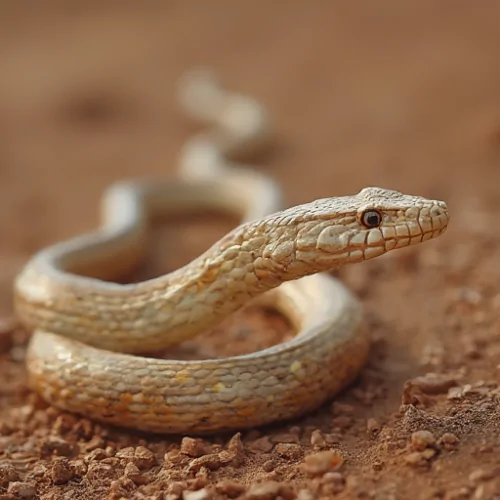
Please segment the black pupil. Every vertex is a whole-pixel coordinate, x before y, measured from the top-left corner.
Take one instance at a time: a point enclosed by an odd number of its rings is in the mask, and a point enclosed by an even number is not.
[[[380,219],[379,214],[375,212],[368,212],[365,217],[365,221],[368,226],[377,226],[379,225]]]

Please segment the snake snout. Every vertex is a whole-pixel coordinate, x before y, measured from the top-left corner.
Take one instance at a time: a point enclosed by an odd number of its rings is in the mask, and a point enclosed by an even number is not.
[[[428,237],[432,237],[437,236],[443,232],[447,228],[449,221],[448,207],[445,202],[435,201],[430,207],[421,209],[418,221],[423,233],[429,235]]]
[[[430,211],[430,214],[432,222],[433,229],[436,230],[440,229],[443,230],[447,227],[449,220],[449,216],[448,209],[447,205],[443,202],[439,202],[432,207]]]

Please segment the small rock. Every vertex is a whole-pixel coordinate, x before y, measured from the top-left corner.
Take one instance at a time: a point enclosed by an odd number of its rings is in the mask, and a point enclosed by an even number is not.
[[[369,433],[374,434],[378,434],[380,431],[381,427],[377,420],[373,418],[369,418],[367,421],[367,429]]]
[[[263,437],[256,439],[248,444],[249,448],[252,451],[260,453],[266,453],[270,452],[273,448],[273,444],[271,442],[269,437],[267,436],[263,436]]]
[[[135,447],[134,456],[132,462],[142,471],[151,469],[156,463],[156,457],[154,453],[146,447],[142,446]]]
[[[337,415],[352,415],[354,412],[354,408],[352,405],[344,403],[337,402],[333,402],[330,408],[332,412]]]
[[[424,430],[414,432],[411,436],[411,445],[414,450],[422,451],[427,448],[434,446],[436,443],[436,439],[430,431]]]
[[[230,498],[235,498],[239,496],[245,492],[246,488],[243,484],[230,480],[223,480],[216,484],[215,488],[218,493],[228,496]]]
[[[343,475],[339,472],[327,472],[322,476],[323,483],[332,483],[342,485],[344,485],[345,481]]]
[[[85,460],[90,462],[91,461],[100,461],[105,459],[109,457],[108,456],[105,450],[101,448],[96,448],[91,451],[85,455]]]
[[[297,500],[314,500],[317,498],[316,497],[312,491],[306,489],[302,489],[298,491],[297,496]]]
[[[183,437],[180,447],[180,452],[193,458],[198,458],[204,455],[206,455],[212,452],[201,440],[188,437]]]
[[[461,488],[453,489],[445,493],[444,498],[443,500],[468,500],[470,499],[471,491],[468,487],[459,487]]]
[[[134,463],[130,462],[126,465],[124,472],[124,476],[132,481],[137,485],[143,485],[148,483],[148,479],[146,475],[141,473],[138,467]]]
[[[436,450],[431,448],[430,448],[423,450],[421,453],[422,458],[426,460],[430,460],[432,458],[436,455]]]
[[[187,482],[183,481],[177,481],[169,484],[168,485],[166,489],[167,498],[173,497],[172,498],[180,499],[183,493],[187,488],[188,487]]]
[[[413,466],[417,466],[426,465],[427,463],[420,452],[412,452],[405,456],[404,460],[407,465]]]
[[[218,454],[210,454],[199,457],[192,460],[189,465],[188,468],[189,471],[198,472],[204,467],[210,470],[216,470],[220,468],[230,464],[233,460],[233,456],[228,454],[228,452],[222,452]]]
[[[302,447],[298,444],[286,443],[280,443],[275,446],[276,453],[282,457],[289,459],[297,459],[302,457],[303,453]]]
[[[483,300],[483,295],[478,291],[469,287],[463,287],[458,289],[455,297],[456,301],[466,304],[472,305],[476,305],[480,304]]]
[[[8,464],[0,464],[0,487],[4,488],[8,486],[9,482],[16,482],[20,480],[19,475],[12,465]]]
[[[285,484],[274,481],[266,481],[266,482],[254,484],[249,488],[245,496],[246,500],[275,500],[279,499],[286,500],[293,500],[296,498],[292,488]]]
[[[405,382],[403,390],[402,404],[414,404],[420,400],[422,394],[431,395],[445,394],[449,389],[457,385],[454,377],[445,375],[440,375],[433,373],[429,373],[423,376],[414,378]]]
[[[271,438],[271,442],[274,443],[285,443],[287,444],[292,443],[296,444],[300,442],[299,436],[297,434],[287,433],[280,433],[282,434],[277,434],[272,436]]]
[[[352,417],[345,415],[339,415],[341,416],[334,417],[332,420],[332,426],[335,428],[343,430],[346,429],[352,425],[353,421]]]
[[[164,458],[165,466],[174,468],[186,466],[190,461],[190,457],[182,453],[177,449],[173,449],[164,454]],[[197,457],[200,458],[202,457]]]
[[[276,469],[277,463],[275,460],[271,459],[266,461],[265,461],[262,466],[263,470],[266,472],[271,472]]]
[[[71,480],[74,475],[70,464],[67,459],[59,459],[53,463],[51,471],[51,476],[54,484],[59,485],[65,484]]]
[[[41,453],[42,457],[48,458],[53,455],[65,457],[72,457],[78,455],[80,451],[78,444],[72,444],[61,438],[57,437],[50,437],[42,443]]]
[[[346,485],[349,493],[351,494],[349,498],[363,499],[368,499],[373,498],[366,486],[362,482],[361,478],[357,476],[351,475],[346,478]]]
[[[454,448],[459,441],[459,439],[455,434],[451,433],[444,433],[439,440],[439,444],[443,445],[446,449],[450,449]]]
[[[116,468],[111,465],[107,464],[103,464],[102,462],[91,462],[88,467],[86,478],[92,483],[100,481],[104,478],[114,478],[115,474],[115,470]]]
[[[435,456],[436,452],[433,448],[429,448],[422,451],[416,451],[410,453],[404,457],[405,463],[412,466],[422,466],[427,465],[429,460]]]
[[[76,423],[76,416],[69,414],[59,414],[56,419],[53,425],[53,429],[57,434],[62,435],[68,433],[73,430]],[[102,437],[98,436],[94,436],[92,440],[87,443],[82,443],[81,448],[83,452],[91,451],[88,447],[91,443],[91,441],[99,440],[102,441]]]
[[[498,471],[497,470],[495,475],[495,471],[482,469],[476,469],[470,473],[469,476],[469,481],[476,484],[491,479],[497,475],[498,475]]]
[[[34,485],[27,482],[23,482],[17,481],[9,483],[8,492],[17,498],[26,499],[36,498],[36,489]]]
[[[125,447],[115,452],[115,457],[121,460],[130,461],[134,458],[135,450],[133,447]]]
[[[325,439],[323,435],[319,429],[316,429],[312,432],[310,441],[312,446],[321,448],[326,447],[326,443]]]
[[[458,387],[452,387],[448,390],[447,399],[450,400],[459,400],[464,398],[464,388],[460,387],[456,386]]]
[[[341,435],[338,433],[326,433],[328,434],[324,434],[324,438],[327,444],[330,445],[336,445],[340,443],[341,439]]]
[[[211,492],[207,489],[204,489],[206,488],[195,491],[191,491],[187,490],[183,491],[182,496],[183,500],[207,500],[211,498],[212,498]]]
[[[302,465],[302,468],[307,475],[314,476],[318,476],[337,469],[341,466],[344,460],[338,453],[329,450],[319,452],[306,456]]]
[[[115,480],[111,481],[109,488],[109,493],[107,499],[112,500],[127,498],[127,487],[126,489],[127,484],[124,485],[123,478],[119,480]],[[132,490],[136,487],[132,482]]]
[[[473,500],[486,500],[495,499],[499,498],[500,492],[500,478],[496,478],[486,483],[480,484],[476,489],[474,493]]]
[[[241,440],[241,433],[236,433],[230,440],[228,443],[227,447],[227,451],[230,453],[234,454],[235,456],[239,456],[244,455],[244,448],[243,444]]]

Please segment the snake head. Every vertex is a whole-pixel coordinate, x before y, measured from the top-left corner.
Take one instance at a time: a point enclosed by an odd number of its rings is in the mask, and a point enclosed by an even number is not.
[[[281,236],[275,243],[274,250],[269,256],[273,258],[275,265],[287,274],[287,279],[292,279],[308,274],[335,269],[345,264],[358,262],[376,257],[391,250],[417,244],[438,236],[444,232],[448,224],[449,218],[447,205],[443,201],[433,200],[375,187],[366,187],[355,195],[322,199],[281,212],[279,222],[281,226],[296,227],[293,245]]]

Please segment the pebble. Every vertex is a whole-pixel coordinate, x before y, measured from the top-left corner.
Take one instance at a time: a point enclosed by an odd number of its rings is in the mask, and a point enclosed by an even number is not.
[[[297,444],[287,443],[280,443],[275,446],[275,452],[282,457],[289,459],[298,459],[303,455],[303,451],[301,446]]]
[[[153,452],[143,446],[137,446],[136,448],[132,447],[127,447],[120,450],[116,452],[115,457],[121,460],[125,464],[129,463],[133,463],[138,469],[143,470],[147,470],[156,464],[156,458]]]
[[[30,499],[36,497],[36,489],[34,485],[30,483],[26,482],[17,481],[10,483],[8,489],[8,493],[12,494],[14,497],[22,499]]]
[[[210,470],[216,470],[227,465],[233,461],[233,457],[226,452],[222,452],[219,454],[212,454],[206,455],[193,459],[190,463],[188,469],[189,471],[196,472],[200,471],[202,468],[206,468]]]
[[[318,476],[337,469],[342,465],[344,460],[343,457],[333,451],[329,450],[319,452],[306,456],[302,465],[302,468],[307,475],[314,476]]]
[[[459,441],[459,439],[455,434],[451,433],[444,433],[439,440],[439,444],[443,445],[443,447],[447,449],[451,449],[454,448]]]
[[[375,434],[377,434],[379,432],[380,432],[381,427],[379,423],[376,419],[372,418],[369,418],[367,421],[367,429],[370,433]]]
[[[156,457],[154,453],[146,447],[142,446],[137,446],[135,450],[133,461],[134,465],[135,465],[141,470],[148,470],[156,464]]]
[[[476,469],[469,474],[469,481],[476,484],[491,479],[497,475],[498,475],[498,471],[491,470],[487,470],[479,468],[480,469]]]
[[[42,457],[49,457],[55,455],[65,457],[70,457],[75,456],[79,454],[80,450],[79,446],[77,444],[73,444],[61,438],[57,437],[49,437],[42,443],[41,452]]]
[[[126,465],[124,472],[124,476],[132,481],[135,485],[143,485],[148,483],[148,479],[146,475],[142,474],[138,467],[134,463],[130,462]]]
[[[423,376],[416,377],[405,382],[404,388],[403,392],[410,392],[415,389],[419,390],[423,393],[429,395],[445,394],[450,388],[457,385],[456,378],[449,375],[444,375],[432,373],[428,373]]]
[[[420,452],[413,452],[411,453],[410,453],[404,457],[404,461],[409,465],[415,466],[420,465],[422,465],[424,461],[422,456]]]
[[[319,429],[316,429],[312,431],[312,432],[310,440],[312,446],[323,448],[321,447],[326,447],[326,443],[325,439],[323,435]]]
[[[268,436],[264,436],[264,437],[259,438],[249,443],[249,450],[261,453],[266,453],[270,452],[273,448],[274,445],[271,442],[269,437]]]
[[[275,481],[266,481],[266,482],[254,484],[249,488],[245,496],[246,500],[294,500],[296,496],[291,487],[285,484]]]
[[[315,497],[314,493],[309,490],[305,489],[302,489],[298,491],[297,496],[297,500],[316,500],[316,495]]]
[[[12,465],[8,464],[0,464],[0,487],[7,487],[10,482],[15,482],[20,480],[19,475]]]
[[[334,428],[343,430],[346,429],[352,425],[353,421],[352,417],[345,415],[339,415],[341,416],[334,417],[332,420],[332,425]]]
[[[415,431],[411,436],[411,446],[414,450],[421,451],[433,446],[436,444],[436,439],[433,434],[429,431],[425,430]]]
[[[269,472],[273,471],[276,467],[277,466],[277,462],[275,460],[271,459],[266,461],[265,461],[262,466],[262,467],[265,472]]]
[[[494,500],[499,498],[500,494],[500,478],[498,478],[483,484],[479,485],[474,492],[473,500]]]
[[[470,500],[470,496],[471,492],[469,488],[465,487],[459,487],[461,488],[454,489],[449,491],[445,493],[444,498],[443,500]]]
[[[51,471],[51,476],[54,484],[59,485],[65,484],[71,480],[74,475],[69,462],[67,459],[59,459],[53,463]]]
[[[85,460],[90,462],[91,461],[99,461],[103,460],[108,457],[108,455],[104,449],[100,448],[96,448],[90,452],[85,455]]]
[[[216,484],[215,488],[218,493],[228,496],[230,498],[235,498],[239,496],[245,492],[246,488],[243,484],[230,480],[223,480]]]
[[[277,434],[272,436],[271,438],[271,442],[274,443],[288,443],[286,444],[292,443],[297,444],[300,440],[298,435],[297,434],[287,433],[283,433],[281,434]]]
[[[211,493],[208,489],[204,489],[206,488],[195,491],[191,491],[187,490],[183,491],[182,496],[183,500],[207,500],[211,498],[212,497]]]
[[[200,440],[189,437],[184,437],[181,442],[180,448],[180,452],[193,458],[198,458],[205,455],[209,454],[213,451]]]
[[[352,405],[346,403],[336,402],[333,402],[330,408],[332,412],[333,413],[337,415],[351,415],[353,414],[355,409]]]

